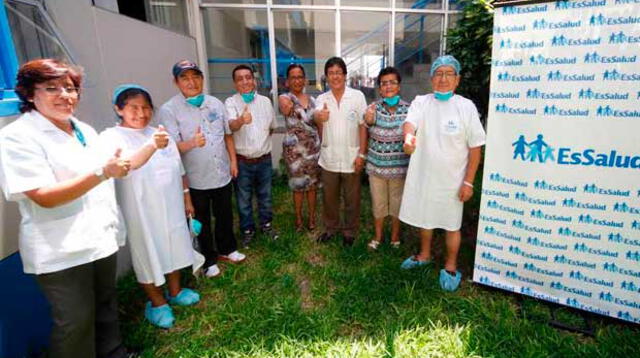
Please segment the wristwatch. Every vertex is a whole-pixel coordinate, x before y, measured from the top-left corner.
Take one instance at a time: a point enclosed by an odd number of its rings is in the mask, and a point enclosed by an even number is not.
[[[94,173],[95,176],[98,177],[101,182],[108,179],[108,178],[104,173],[104,168],[101,166],[95,170]]]

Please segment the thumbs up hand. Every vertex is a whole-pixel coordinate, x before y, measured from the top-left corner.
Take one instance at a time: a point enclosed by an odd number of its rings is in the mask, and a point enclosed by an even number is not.
[[[375,122],[375,109],[376,105],[377,104],[373,103],[368,106],[368,107],[366,111],[364,119],[366,124],[371,127]]]
[[[202,133],[201,126],[198,126],[196,130],[195,134],[193,138],[194,147],[202,147],[206,144],[206,140],[204,134]]]
[[[322,122],[325,122],[329,120],[330,111],[329,110],[326,102],[325,101],[323,108],[315,113],[315,118],[318,120]]]
[[[249,110],[248,105],[245,104],[245,106],[241,115],[242,120],[244,124],[250,124],[252,121],[252,116]]]
[[[403,145],[403,149],[405,153],[410,155],[415,151],[416,147],[416,139],[415,135],[409,133],[405,135],[405,140]]]
[[[125,160],[120,158],[122,150],[121,148],[117,148],[112,158],[110,158],[104,166],[103,171],[104,175],[108,178],[119,178],[123,177],[127,175],[130,168],[130,160]]]
[[[159,126],[154,133],[152,139],[153,139],[153,143],[156,149],[161,149],[167,147],[169,140],[169,136],[163,125],[159,125]]]

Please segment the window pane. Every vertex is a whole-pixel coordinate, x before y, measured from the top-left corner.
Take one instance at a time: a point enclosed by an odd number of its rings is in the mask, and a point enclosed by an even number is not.
[[[335,55],[335,13],[330,11],[275,11],[274,16],[276,43],[276,51],[278,64],[279,94],[287,90],[283,87],[286,76],[286,69],[292,63],[298,63],[303,64],[308,81],[307,93],[316,96],[324,91],[322,85],[322,77],[326,60]]]
[[[186,14],[186,3],[182,0],[167,1],[165,0],[161,1],[145,0],[145,11],[148,22],[161,27],[184,34],[188,33],[187,19]]]
[[[231,73],[234,67],[239,64],[247,64],[253,66],[256,79],[258,92],[263,95],[270,97],[269,92],[272,88],[269,55],[269,45],[267,25],[267,12],[263,10],[237,9],[226,9],[204,8],[202,12],[207,48],[211,94],[222,100],[236,92],[235,91]]]
[[[443,0],[396,0],[396,8],[424,9],[443,9]]]
[[[355,12],[343,11],[341,14],[342,44],[341,54],[347,64],[348,77],[347,84],[351,87],[363,91],[369,102],[376,98],[375,80],[380,70],[388,65],[389,47],[389,21],[390,17],[388,13],[366,12]]]
[[[325,5],[323,6],[331,5],[335,5],[335,0],[273,0],[273,4],[276,5],[308,5],[306,6],[313,5]]]
[[[209,3],[212,4],[265,4],[266,6],[266,0],[201,0],[202,3],[205,4]]]
[[[395,49],[395,65],[402,74],[402,97],[409,101],[419,94],[424,94],[431,91],[429,71],[432,61],[439,56],[441,27],[443,15],[398,14],[396,18]]]
[[[23,63],[38,58],[55,58],[71,62],[62,44],[55,34],[52,28],[40,11],[38,7],[14,1],[6,1],[5,4],[8,18],[19,63]]]
[[[378,7],[387,7],[387,8],[391,7],[391,1],[389,0],[342,0],[341,2],[341,6],[355,6]]]
[[[464,8],[464,4],[461,1],[457,0],[449,0],[449,9],[452,10],[461,10]]]

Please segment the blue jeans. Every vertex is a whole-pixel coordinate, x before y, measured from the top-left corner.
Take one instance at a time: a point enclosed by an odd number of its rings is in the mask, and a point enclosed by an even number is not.
[[[272,206],[271,186],[272,182],[272,167],[271,158],[270,156],[258,162],[250,163],[242,160],[238,160],[238,167],[239,171],[238,176],[235,182],[236,196],[240,221],[240,230],[243,232],[248,230],[255,231],[255,225],[253,215],[253,191],[256,195],[258,204],[258,212],[259,222],[261,227],[271,222],[273,217]]]

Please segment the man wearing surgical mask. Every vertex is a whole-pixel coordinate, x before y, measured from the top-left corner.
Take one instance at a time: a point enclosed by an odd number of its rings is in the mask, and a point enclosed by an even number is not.
[[[461,240],[460,230],[462,219],[463,203],[472,197],[475,175],[481,159],[481,147],[485,142],[485,132],[479,119],[478,112],[472,101],[454,93],[460,81],[460,63],[452,56],[440,56],[432,65],[430,70],[431,82],[434,93],[416,97],[411,104],[403,129],[404,133],[404,151],[411,155],[400,212],[400,220],[413,226],[420,228],[421,248],[419,253],[406,259],[401,266],[404,270],[432,264],[431,247],[433,229],[444,229],[446,233],[446,259],[444,267],[440,272],[439,281],[443,290],[454,291],[458,288],[462,276],[457,269],[457,257]]]
[[[232,179],[238,175],[234,141],[230,127],[230,118],[222,102],[212,96],[203,94],[204,84],[203,73],[194,62],[183,60],[175,64],[172,69],[174,84],[180,92],[162,106],[157,114],[158,120],[172,137],[176,141],[189,182],[189,190],[195,211],[195,219],[202,224],[201,232],[197,235],[200,251],[205,257],[204,272],[207,277],[216,277],[222,273],[217,264],[218,260],[233,263],[240,263],[245,259],[245,255],[237,251],[237,244],[233,231],[232,198]],[[215,228],[211,223],[211,214],[215,219]]]
[[[275,114],[271,101],[266,97],[256,93],[256,81],[252,67],[245,65],[237,65],[232,72],[232,77],[237,93],[225,100],[225,105],[230,117],[229,127],[233,133],[238,163],[238,177],[235,184],[237,205],[240,218],[240,227],[243,237],[243,245],[247,247],[255,235],[256,227],[253,215],[253,193],[256,193],[258,208],[258,218],[260,231],[266,236],[276,240],[278,236],[272,225],[273,211],[271,188],[272,180],[272,133],[276,126]]]

